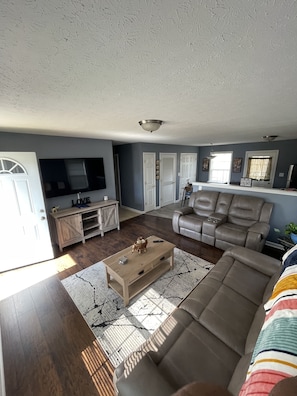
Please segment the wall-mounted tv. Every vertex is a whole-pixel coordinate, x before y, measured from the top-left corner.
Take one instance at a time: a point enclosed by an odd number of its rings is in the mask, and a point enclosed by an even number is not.
[[[104,165],[103,158],[69,158],[65,159],[39,159],[45,195],[48,198],[72,194],[82,192],[104,189],[106,188]]]

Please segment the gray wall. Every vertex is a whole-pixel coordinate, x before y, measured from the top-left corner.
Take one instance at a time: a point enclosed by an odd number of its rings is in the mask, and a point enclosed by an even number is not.
[[[134,144],[128,144],[116,146],[114,148],[115,153],[119,154],[120,175],[122,194],[122,205],[142,211],[144,210],[143,172],[143,152],[151,152],[156,153],[156,159],[159,159],[160,153],[198,153],[198,147],[172,145],[141,143],[136,143]],[[180,156],[177,154],[177,164],[176,179],[178,180],[178,174],[180,167]],[[159,184],[157,181],[157,206],[159,203]],[[179,187],[177,184],[176,189],[176,200],[179,196]]]
[[[108,195],[112,199],[116,199],[113,159],[113,155],[112,142],[107,140],[88,139],[78,138],[60,137],[26,134],[10,133],[0,132],[0,151],[11,151],[36,152],[37,159],[44,158],[62,158],[85,157],[103,157],[106,177],[106,189],[83,193],[81,197],[89,196],[92,202],[101,201],[104,195]],[[62,208],[67,208],[71,206],[72,199],[76,200],[78,196],[70,195],[47,199],[45,200],[48,211],[54,206],[59,206]]]
[[[297,140],[253,143],[203,147],[183,146],[139,143],[119,145],[112,148],[112,141],[104,140],[60,137],[0,132],[0,151],[31,151],[36,152],[37,158],[80,157],[103,157],[105,166],[107,189],[88,193],[93,202],[102,200],[104,195],[108,195],[112,199],[116,198],[113,158],[113,151],[119,155],[120,175],[122,194],[122,205],[142,211],[144,207],[143,186],[143,161],[142,156],[143,152],[155,152],[157,160],[160,153],[198,153],[197,176],[197,181],[207,181],[208,172],[202,172],[202,159],[208,155],[211,148],[215,151],[233,151],[233,156],[244,158],[245,152],[250,150],[279,149],[279,155],[274,188],[284,188],[288,170],[290,164],[297,163]],[[272,219],[272,228],[269,240],[276,241],[278,235],[274,233],[273,228],[278,228],[282,231],[285,224],[291,221],[297,222],[297,197],[273,196],[265,194],[268,201],[273,200],[275,204]],[[59,205],[62,209],[71,206],[71,200],[77,198],[72,196],[65,196],[46,200],[48,210],[53,206]],[[243,173],[232,173],[232,182],[239,182]],[[281,171],[285,174],[284,179],[278,176]],[[177,173],[179,170],[179,156],[178,154]],[[159,192],[157,185],[157,205]],[[175,197],[178,198],[178,185]]]
[[[231,173],[231,182],[236,184],[240,182],[240,179],[243,175],[243,170],[245,155],[245,151],[268,150],[279,150],[278,162],[277,165],[275,178],[273,188],[285,188],[286,184],[287,176],[290,164],[297,164],[297,140],[280,141],[276,141],[270,142],[265,142],[241,144],[215,146],[201,147],[199,149],[199,162],[197,175],[198,177],[196,181],[207,182],[208,178],[208,172],[202,170],[202,160],[209,155],[211,149],[214,151],[233,151],[233,159],[238,157],[243,159],[242,171],[239,173]],[[284,177],[279,177],[279,173],[284,173]]]
[[[155,152],[157,160],[161,152],[167,153],[171,152],[179,154],[183,152],[192,153],[198,152],[197,175],[197,181],[207,182],[208,178],[208,172],[202,171],[202,164],[203,158],[208,156],[211,149],[215,151],[233,151],[233,158],[243,158],[242,169],[240,173],[231,173],[231,182],[238,185],[242,176],[245,156],[245,151],[266,150],[279,150],[279,154],[274,183],[274,188],[285,188],[289,165],[297,163],[297,140],[281,141],[277,141],[270,142],[265,142],[212,146],[201,147],[154,144],[137,143],[133,144],[126,144],[114,147],[115,152],[119,154],[121,184],[122,190],[122,205],[130,207],[142,211],[144,207],[143,198],[143,189],[142,185],[143,179],[143,165],[142,156],[143,152]],[[159,202],[159,183],[157,183],[157,206]],[[178,154],[177,170],[177,174],[180,166],[179,161],[180,159]],[[178,200],[179,194],[178,187],[177,185],[176,197]],[[284,173],[284,177],[279,177],[279,173]]]

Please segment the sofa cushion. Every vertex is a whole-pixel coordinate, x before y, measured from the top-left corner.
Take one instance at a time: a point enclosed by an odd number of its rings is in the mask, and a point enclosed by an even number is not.
[[[273,263],[274,272],[280,266],[280,262],[267,257],[260,255],[262,259],[261,263],[257,263],[252,260],[248,260],[244,263],[239,261],[238,257],[247,251],[254,260],[259,259],[258,253],[249,250],[245,248],[233,247],[231,251],[226,251],[219,261],[206,276],[192,291],[188,296],[179,306],[190,313],[198,321],[201,314],[218,291],[221,285],[223,284],[239,294],[249,300],[257,306],[261,304],[263,299],[263,289],[265,292],[270,284],[269,295],[271,295],[272,289],[276,281],[276,277],[273,284],[270,283],[269,268],[264,267],[269,263],[269,258]],[[236,255],[234,252],[238,252]]]
[[[149,353],[155,363],[159,364],[160,362],[169,350],[174,347],[176,341],[190,324],[193,320],[192,316],[184,310],[177,308],[173,312],[160,326],[150,337],[142,346],[141,349],[144,353]]]
[[[130,376],[130,380],[128,383],[125,379],[125,377],[121,377],[117,382],[117,389],[121,396],[149,396],[153,395],[168,396],[172,394],[175,390],[172,386],[161,374],[158,369],[156,365],[151,359],[148,355],[143,355],[137,359],[137,364],[135,364],[125,368],[126,374]]]
[[[211,301],[207,306],[199,318],[199,322],[223,342],[240,355],[244,354],[245,346],[245,341],[257,307],[249,300],[243,297],[228,287],[222,285],[217,292]]]
[[[159,369],[166,379],[177,389],[193,381],[198,381],[213,382],[214,378],[217,384],[222,386],[227,387],[233,372],[236,366],[240,356],[199,323],[193,320],[189,325],[177,339],[172,347],[159,363]]]
[[[202,190],[196,192],[191,195],[189,202],[189,206],[193,208],[193,210],[197,215],[206,217],[208,216],[215,211],[215,209],[219,192],[213,191],[206,191]]]
[[[263,291],[266,290],[267,285],[271,278],[264,273],[248,265],[244,264],[240,261],[236,259],[228,272],[225,278],[223,283],[238,293],[258,306],[262,303],[263,299]]]
[[[229,210],[230,205],[232,201],[234,195],[229,193],[225,193],[221,192],[219,195],[216,206],[215,212],[218,213],[225,215],[227,215]]]
[[[228,217],[228,222],[248,227],[252,225],[257,221],[259,221],[261,215],[261,211],[264,203],[264,199],[256,197],[240,195],[234,195],[232,202],[230,206]]]
[[[280,268],[280,261],[253,251],[243,247],[236,246],[225,252],[217,264],[212,269],[207,276],[200,284],[210,279],[214,279],[224,284],[256,304],[259,305],[263,302],[263,291],[268,292],[268,288],[270,297],[274,285],[278,276]],[[274,284],[270,281],[272,274]],[[276,277],[273,276],[277,271]]]
[[[206,220],[206,217],[201,216],[194,214],[190,214],[186,216],[181,216],[179,219],[179,227],[182,228],[188,229],[192,231],[194,231],[201,234],[203,222]]]
[[[247,236],[247,228],[240,225],[237,225],[228,222],[218,226],[215,231],[215,238],[218,240],[222,240],[225,242],[239,246],[245,246],[245,244]]]
[[[189,313],[194,319],[198,321],[201,314],[214,296],[217,292],[221,285],[221,282],[208,276],[206,276],[193,290],[187,297],[180,305],[180,309],[181,308]]]

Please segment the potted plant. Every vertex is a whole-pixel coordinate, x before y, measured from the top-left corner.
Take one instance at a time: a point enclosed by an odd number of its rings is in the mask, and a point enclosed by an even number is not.
[[[290,235],[290,237],[293,243],[297,244],[297,224],[295,223],[291,222],[285,226],[285,234]]]

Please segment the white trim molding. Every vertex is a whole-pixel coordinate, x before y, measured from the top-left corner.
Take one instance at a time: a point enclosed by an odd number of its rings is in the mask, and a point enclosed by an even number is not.
[[[6,395],[5,388],[4,368],[3,360],[2,347],[2,345],[1,328],[0,326],[0,396],[4,396]]]

